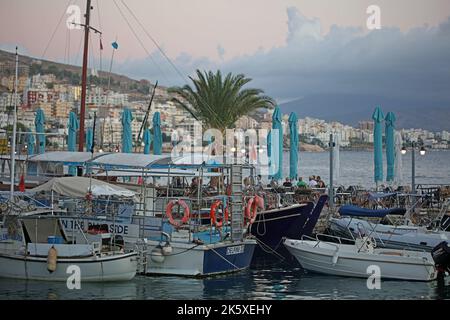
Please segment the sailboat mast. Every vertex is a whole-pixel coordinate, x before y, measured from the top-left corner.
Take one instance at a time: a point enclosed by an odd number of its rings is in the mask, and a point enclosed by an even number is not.
[[[82,82],[80,114],[80,120],[79,118],[80,123],[79,130],[79,152],[83,152],[85,139],[85,120],[86,98],[87,76],[88,53],[90,22],[91,4],[91,0],[87,0],[87,4],[85,18],[85,22],[84,29],[85,27],[84,42],[83,64],[82,69]]]
[[[14,198],[15,182],[15,156],[16,142],[17,120],[17,102],[18,80],[18,49],[16,46],[16,56],[15,75],[14,92],[13,97],[14,101],[13,120],[13,129],[11,147],[11,163],[10,172],[11,178],[10,195],[10,199],[12,202]]]

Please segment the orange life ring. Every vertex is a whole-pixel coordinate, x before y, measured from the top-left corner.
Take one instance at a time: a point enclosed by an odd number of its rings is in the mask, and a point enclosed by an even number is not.
[[[229,219],[229,216],[228,207],[226,207],[224,213],[224,217],[222,220],[218,221],[216,217],[216,211],[219,206],[222,205],[222,201],[221,200],[217,200],[212,204],[211,208],[210,213],[211,224],[215,225],[216,228],[220,228],[223,226],[223,222],[227,223]]]
[[[184,200],[173,200],[167,205],[166,210],[166,214],[169,220],[169,223],[174,226],[178,228],[187,223],[190,217],[190,211],[189,207]],[[184,208],[184,213],[183,217],[180,222],[175,221],[172,214],[172,210],[175,205],[180,206]]]
[[[264,201],[262,197],[258,196],[253,196],[255,197],[250,198],[245,209],[245,216],[251,225],[255,222],[257,214],[257,209],[259,208],[264,209]]]

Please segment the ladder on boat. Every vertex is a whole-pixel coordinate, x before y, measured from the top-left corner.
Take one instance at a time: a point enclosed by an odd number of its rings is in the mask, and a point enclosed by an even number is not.
[[[242,201],[243,197],[242,178],[243,172],[241,165],[231,165],[231,186],[232,190],[231,195],[231,210],[232,214],[231,218],[232,236],[232,241],[241,241],[243,238],[243,218],[244,220],[243,211],[243,205]]]
[[[137,258],[137,273],[140,274],[145,274],[147,270],[147,253],[148,249],[147,248],[147,244],[143,241],[138,241],[136,244],[136,249],[138,253]]]

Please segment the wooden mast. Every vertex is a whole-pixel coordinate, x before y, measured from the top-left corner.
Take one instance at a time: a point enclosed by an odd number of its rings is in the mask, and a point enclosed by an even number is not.
[[[88,55],[90,20],[91,4],[91,0],[87,0],[87,4],[85,18],[85,22],[84,29],[85,27],[84,42],[83,64],[82,69],[82,82],[80,114],[79,121],[80,121],[79,130],[79,152],[83,152],[85,139],[85,123],[86,97],[87,77]]]

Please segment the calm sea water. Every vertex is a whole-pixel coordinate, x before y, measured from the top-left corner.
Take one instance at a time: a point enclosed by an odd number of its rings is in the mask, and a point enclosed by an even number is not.
[[[81,290],[68,290],[65,283],[46,283],[35,281],[21,281],[5,279],[0,279],[0,299],[14,299],[82,300],[135,299],[144,300],[148,299],[213,300],[235,299],[256,300],[343,299],[385,299],[450,299],[450,282],[448,278],[443,282],[436,281],[429,283],[398,281],[382,281],[380,290],[368,290],[364,279],[336,277],[313,274],[307,274],[300,269],[281,265],[273,265],[269,267],[248,270],[237,274],[208,279],[194,279],[175,277],[153,277],[139,276],[128,282],[99,284],[82,284]]]
[[[335,181],[335,185],[359,185],[370,188],[375,186],[374,177],[373,152],[347,151],[341,151],[339,159],[340,165],[340,177]],[[428,151],[423,157],[416,151],[416,184],[450,184],[450,151]],[[299,173],[305,180],[312,175],[319,175],[327,184],[329,180],[329,152],[318,153],[302,152],[299,155],[299,163],[298,167]],[[411,154],[409,151],[406,155],[402,156],[402,161],[401,184],[406,185],[411,184]],[[284,168],[283,172],[286,177],[289,173],[289,153],[285,153],[283,158]],[[384,157],[384,178],[386,178],[386,160]]]
[[[276,263],[269,266],[258,266],[237,274],[210,279],[194,279],[175,277],[149,277],[139,276],[129,282],[100,284],[82,284],[82,290],[68,290],[65,283],[54,283],[0,279],[0,299],[69,299],[73,300],[112,299],[387,299],[450,299],[450,279],[440,282],[436,281],[429,283],[398,281],[383,281],[380,290],[368,290],[365,279],[348,278],[308,274],[297,267],[285,264]],[[345,185],[361,185],[373,188],[373,157],[371,152],[340,152],[341,175],[338,183]],[[450,184],[450,151],[432,151],[423,156],[417,155],[416,168],[416,183]],[[299,174],[305,177],[312,175],[319,175],[328,182],[329,162],[329,153],[301,153],[299,161]],[[403,157],[403,183],[410,184],[411,161],[410,154]],[[288,154],[284,157],[287,165]],[[284,166],[288,171],[288,165]]]

